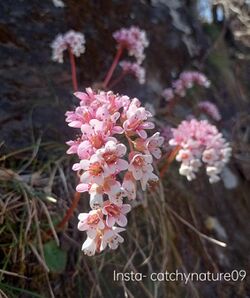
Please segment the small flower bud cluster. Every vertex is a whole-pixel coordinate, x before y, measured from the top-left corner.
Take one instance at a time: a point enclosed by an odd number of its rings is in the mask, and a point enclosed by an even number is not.
[[[114,39],[118,42],[119,47],[126,48],[128,51],[130,56],[134,56],[136,59],[139,65],[142,63],[145,58],[144,50],[149,44],[145,31],[135,26],[131,26],[130,28],[123,28],[118,31],[114,32],[113,35]]]
[[[196,85],[202,86],[207,88],[210,86],[210,82],[205,75],[199,72],[195,71],[185,71],[180,74],[180,78],[172,82],[172,88],[168,88],[164,90],[163,89],[162,95],[165,99],[166,101],[170,101],[174,99],[175,95],[176,96],[184,97],[186,95],[187,89],[189,89]]]
[[[153,173],[153,157],[160,158],[162,153],[159,148],[164,141],[158,132],[148,138],[147,130],[154,128],[154,124],[147,119],[153,115],[143,107],[137,98],[131,99],[127,96],[121,96],[110,92],[95,92],[88,87],[85,93],[76,91],[75,95],[81,102],[75,110],[66,112],[66,120],[69,126],[81,130],[78,139],[67,142],[70,147],[66,153],[71,154],[78,154],[79,162],[73,165],[73,170],[78,171],[81,180],[75,189],[79,192],[88,192],[90,196],[90,206],[92,210],[88,213],[80,213],[78,229],[87,232],[87,238],[82,247],[83,251],[88,255],[92,255],[103,250],[108,246],[112,249],[116,249],[123,239],[119,233],[123,231],[127,223],[126,215],[131,209],[130,204],[124,204],[124,199],[134,200],[136,197],[137,181],[141,183],[142,190],[146,190],[147,185],[152,182],[158,181],[158,177]]]
[[[52,60],[56,62],[63,63],[63,52],[69,48],[76,57],[78,57],[83,53],[85,52],[85,38],[83,34],[75,31],[71,30],[67,32],[64,35],[62,34],[57,35],[51,45],[52,49]]]
[[[137,79],[140,84],[144,84],[145,82],[145,69],[137,63],[132,63],[129,61],[121,61],[120,64],[121,67],[125,73],[131,73]]]
[[[193,119],[189,121],[183,121],[176,129],[172,129],[173,137],[168,143],[172,146],[179,146],[180,149],[176,157],[177,161],[182,162],[179,171],[180,174],[186,176],[189,181],[190,181],[196,178],[196,174],[201,166],[203,161],[206,168],[206,172],[209,177],[209,182],[214,183],[220,181],[220,174],[225,166],[228,162],[231,155],[231,149],[229,145],[215,126],[211,125],[208,121],[204,120],[200,121]]]
[[[203,101],[198,104],[198,108],[204,113],[211,117],[214,121],[220,121],[221,119],[221,115],[217,106],[213,103],[209,101]]]
[[[119,48],[123,48],[127,49],[130,56],[134,56],[137,61],[133,63],[129,61],[123,61],[119,63],[124,72],[132,74],[139,82],[141,84],[145,84],[145,69],[141,65],[145,57],[144,51],[147,46],[148,48],[149,42],[144,31],[135,26],[128,28],[123,28],[113,33],[113,37],[114,37],[118,44]]]

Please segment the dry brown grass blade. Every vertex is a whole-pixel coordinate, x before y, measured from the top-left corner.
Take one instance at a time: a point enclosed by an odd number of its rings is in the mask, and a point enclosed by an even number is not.
[[[187,275],[188,273],[185,266],[184,267],[184,263],[178,251],[175,246],[172,246],[173,252],[175,256],[178,261],[179,264],[183,264],[181,266],[184,273]],[[188,283],[193,294],[192,295],[193,298],[200,298],[200,296],[192,280],[189,280]]]
[[[49,180],[46,187],[46,192],[48,193],[52,193],[53,183],[54,185],[54,180],[56,175],[57,169],[56,165],[51,172],[50,175]]]
[[[34,147],[34,145],[30,146],[29,146],[12,152],[8,154],[4,155],[0,158],[0,161],[4,161],[13,156],[20,154],[20,153],[24,153],[33,149]],[[57,147],[58,145],[58,144],[50,142],[45,142],[40,144],[40,147],[45,147],[50,148]]]
[[[46,272],[49,272],[50,271],[47,265],[46,264],[45,260],[41,257],[35,247],[32,243],[29,243],[29,245],[32,251],[36,257],[38,261],[42,266]]]
[[[48,220],[49,225],[52,232],[52,233],[58,247],[60,244],[59,239],[58,237],[54,226],[49,212],[45,204],[41,201],[39,202],[43,209],[46,216]]]
[[[99,297],[103,297],[103,294],[101,289],[99,285],[99,284],[96,283],[94,278],[84,257],[84,255],[82,259],[83,259],[84,266],[89,277],[92,282],[93,286],[94,284],[93,289],[97,288],[96,289],[98,293]]]
[[[65,192],[65,196],[68,198],[70,198],[70,195],[67,182],[67,179],[63,170],[62,167],[61,167],[59,162],[57,162],[57,166],[61,179]]]
[[[204,242],[205,242],[203,238],[202,237],[198,237],[200,238],[200,242],[202,246],[203,250],[205,253],[206,257],[212,265],[215,271],[215,272],[219,272],[218,266],[216,264],[213,260],[213,259],[208,252],[207,248]],[[195,212],[193,210],[192,206],[191,206],[189,201],[188,200],[188,205],[190,213],[196,226],[197,226],[197,221],[195,216]]]
[[[180,150],[180,146],[176,146],[170,153],[167,158],[160,172],[160,177],[163,178],[170,165],[176,156],[179,150]]]
[[[12,196],[7,197],[6,201],[5,202],[5,204],[1,199],[0,203],[0,207],[1,205],[2,211],[0,212],[0,216],[4,215],[6,211],[9,201],[10,203],[11,197]]]
[[[0,288],[0,295],[1,293],[0,298],[8,298],[8,297]]]
[[[122,283],[124,291],[124,296],[125,298],[129,297],[134,298],[135,297],[129,290],[126,286],[125,282],[124,281],[123,279],[122,282]]]
[[[46,276],[46,280],[49,290],[51,298],[55,298],[55,296],[52,289],[49,278],[47,271],[45,274]]]
[[[18,174],[19,174],[25,170],[31,165],[33,161],[36,157],[38,153],[40,146],[41,142],[41,138],[38,138],[37,142],[34,146],[34,147],[31,157],[27,162],[18,172]]]
[[[136,250],[129,259],[124,267],[123,271],[124,270],[125,271],[127,267],[130,267],[131,269],[135,274],[138,273],[138,272],[133,264],[133,262],[132,261],[136,253]],[[144,292],[146,296],[150,298],[154,298],[150,291],[147,288],[142,281],[138,281],[139,285]],[[124,256],[125,258],[126,256],[126,254],[123,248],[121,246],[121,250]]]
[[[32,219],[34,215],[32,214],[31,207],[34,211],[33,205],[33,201],[30,202],[30,201],[26,192],[25,189],[22,188],[22,192],[26,203],[28,215],[26,227],[24,234],[24,239],[27,240],[28,234],[29,231],[32,223]]]
[[[192,230],[201,237],[209,241],[222,247],[226,247],[227,245],[226,243],[215,239],[204,234],[199,231],[192,225],[176,213],[173,209],[168,206],[166,206],[167,210],[172,213],[175,217]]]
[[[21,278],[28,279],[27,277],[14,272],[12,272],[0,269],[1,274],[4,274],[12,276]]]

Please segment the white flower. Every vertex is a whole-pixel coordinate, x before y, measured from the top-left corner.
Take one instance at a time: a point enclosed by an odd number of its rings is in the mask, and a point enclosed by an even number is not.
[[[95,255],[96,250],[97,246],[96,244],[96,240],[89,237],[87,237],[87,238],[83,244],[82,247],[82,249],[86,255],[91,256]]]
[[[83,34],[79,32],[73,31],[75,30],[71,30],[67,32],[64,35],[62,34],[57,35],[51,45],[52,49],[52,60],[56,62],[63,63],[63,52],[69,48],[76,57],[78,57],[83,53],[85,52],[85,38]]]
[[[121,232],[126,230],[123,228],[115,227],[111,227],[113,228],[106,231],[105,231],[102,239],[101,250],[105,249],[107,245],[108,245],[110,249],[114,250],[118,248],[119,244],[124,242],[124,238],[118,234]]]
[[[196,178],[196,175],[194,173],[194,168],[191,166],[185,165],[187,164],[181,164],[181,166],[179,170],[180,175],[186,176],[188,180],[189,181],[190,181]]]
[[[102,187],[95,183],[93,183],[90,188],[89,190],[90,196],[90,207],[93,209],[97,209],[101,207],[102,207],[103,203],[103,194]]]

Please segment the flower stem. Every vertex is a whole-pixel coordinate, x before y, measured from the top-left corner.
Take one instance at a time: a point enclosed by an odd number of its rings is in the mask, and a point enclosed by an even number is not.
[[[56,226],[58,229],[62,229],[69,220],[73,214],[73,213],[77,206],[80,199],[81,193],[77,192],[75,192],[74,197],[72,203],[70,207],[67,211],[64,217],[60,223]]]
[[[128,73],[124,71],[119,75],[121,76],[119,76],[112,82],[111,83],[109,86],[109,88],[112,88],[122,80],[127,74]]]
[[[133,143],[128,135],[125,133],[125,136],[129,144],[130,150],[131,152],[134,151],[133,147]]]
[[[68,48],[69,54],[71,67],[72,81],[74,91],[75,93],[78,89],[78,86],[76,72],[76,67],[75,60],[74,56],[70,47]]]
[[[179,150],[180,150],[180,146],[176,146],[170,153],[168,156],[168,157],[165,164],[163,166],[160,172],[160,177],[162,178],[168,169],[169,166],[176,156]]]
[[[121,46],[119,46],[117,50],[116,55],[110,68],[105,78],[103,83],[103,87],[106,88],[111,78],[116,67],[118,63],[120,58],[123,51],[123,47]]]

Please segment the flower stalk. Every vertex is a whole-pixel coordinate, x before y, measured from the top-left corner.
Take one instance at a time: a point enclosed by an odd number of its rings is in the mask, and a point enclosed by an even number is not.
[[[72,216],[75,209],[76,209],[81,196],[81,194],[80,193],[76,191],[74,195],[74,197],[72,203],[70,207],[67,211],[61,222],[57,225],[57,229],[63,229],[66,224]]]
[[[74,56],[70,47],[68,47],[69,54],[71,67],[72,82],[74,91],[75,93],[78,89],[78,85],[77,81],[76,68],[75,60]]]
[[[103,87],[106,88],[110,80],[117,65],[119,61],[123,51],[123,47],[120,45],[117,50],[116,55],[110,68],[104,80]]]

